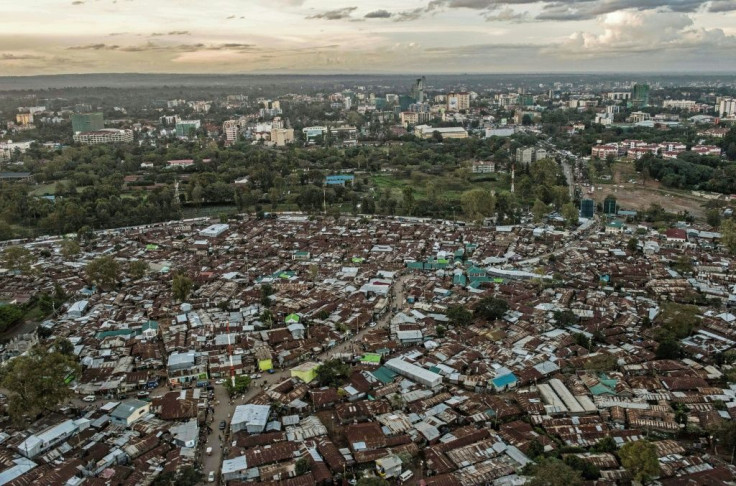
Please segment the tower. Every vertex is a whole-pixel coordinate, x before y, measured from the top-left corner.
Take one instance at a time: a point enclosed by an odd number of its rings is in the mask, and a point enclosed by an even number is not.
[[[511,183],[510,192],[513,194],[515,191],[515,163],[512,163],[511,178]]]

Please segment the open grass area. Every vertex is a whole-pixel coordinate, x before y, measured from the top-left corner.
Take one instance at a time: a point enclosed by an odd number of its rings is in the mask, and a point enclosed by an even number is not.
[[[394,197],[400,198],[405,187],[412,187],[414,191],[414,196],[416,200],[428,199],[431,191],[435,196],[451,201],[458,201],[463,193],[471,189],[480,188],[497,192],[510,190],[509,176],[505,174],[474,174],[467,178],[463,178],[451,175],[439,176],[415,172],[411,177],[402,177],[398,175],[390,174],[373,175],[372,180],[373,185],[377,191],[389,189]]]

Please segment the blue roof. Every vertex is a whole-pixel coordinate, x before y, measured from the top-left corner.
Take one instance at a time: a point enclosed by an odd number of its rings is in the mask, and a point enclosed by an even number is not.
[[[494,387],[501,387],[517,382],[517,377],[512,373],[496,377],[492,381]]]

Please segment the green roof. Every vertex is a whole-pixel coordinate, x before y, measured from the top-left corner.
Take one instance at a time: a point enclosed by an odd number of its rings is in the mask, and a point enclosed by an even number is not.
[[[299,315],[295,314],[291,314],[285,317],[285,322],[296,322],[298,323],[300,319]]]
[[[382,357],[380,354],[374,353],[365,353],[361,359],[361,362],[372,363],[380,363]]]
[[[616,395],[616,393],[612,390],[603,384],[599,383],[591,387],[589,387],[590,391],[594,396],[605,395]]]
[[[147,244],[146,246],[146,250],[150,251],[159,249],[158,248],[158,245],[152,244]]]
[[[392,382],[397,375],[396,373],[383,366],[372,372],[373,375],[380,381],[385,384]]]
[[[131,329],[118,329],[116,330],[112,330],[99,332],[96,337],[98,340],[102,340],[108,337],[121,336],[128,336],[136,333]]]

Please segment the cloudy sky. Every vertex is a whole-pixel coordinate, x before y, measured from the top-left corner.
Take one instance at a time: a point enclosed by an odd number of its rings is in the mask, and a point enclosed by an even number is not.
[[[0,0],[0,75],[16,75],[101,72],[268,73],[448,73],[628,71],[670,72],[736,72],[736,0],[370,0],[359,2],[343,0]]]

